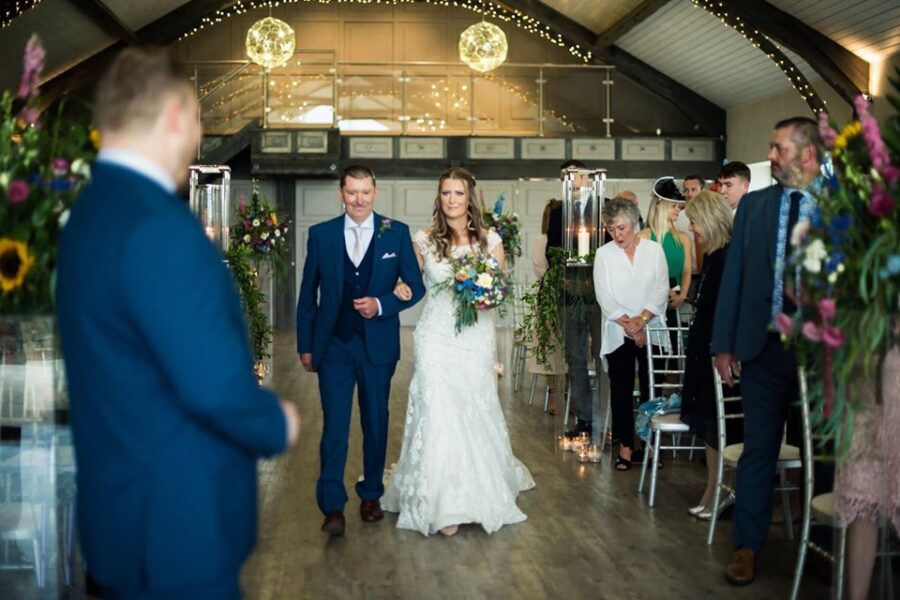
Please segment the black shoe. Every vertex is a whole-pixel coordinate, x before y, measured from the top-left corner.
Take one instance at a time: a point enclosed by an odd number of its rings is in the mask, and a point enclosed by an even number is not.
[[[567,437],[572,438],[578,437],[580,434],[585,433],[590,437],[592,436],[592,423],[588,421],[576,420],[576,424],[574,428],[568,431],[566,431],[564,435]]]

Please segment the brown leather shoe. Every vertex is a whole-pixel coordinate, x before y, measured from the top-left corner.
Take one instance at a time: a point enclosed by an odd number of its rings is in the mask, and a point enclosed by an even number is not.
[[[755,577],[755,555],[750,549],[742,548],[734,552],[730,564],[726,567],[725,574],[725,579],[729,584],[741,586],[751,584]]]
[[[385,516],[380,506],[379,500],[362,500],[360,507],[360,514],[363,521],[370,523],[380,521]]]
[[[321,529],[333,537],[343,535],[345,530],[345,517],[341,511],[333,511],[327,515]]]

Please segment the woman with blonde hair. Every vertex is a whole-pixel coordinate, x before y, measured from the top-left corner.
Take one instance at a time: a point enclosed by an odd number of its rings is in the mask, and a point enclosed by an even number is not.
[[[659,243],[663,248],[667,261],[670,285],[669,299],[667,315],[667,323],[674,324],[676,312],[683,304],[690,288],[692,268],[690,248],[691,244],[689,236],[677,230],[676,225],[679,215],[685,206],[686,202],[673,177],[662,177],[654,183],[652,197],[645,226],[639,234],[643,237]]]
[[[705,490],[698,504],[688,511],[703,520],[710,518],[713,495],[716,491],[716,467],[718,459],[718,422],[716,412],[716,401],[710,349],[715,308],[732,232],[732,212],[724,196],[716,192],[702,191],[690,202],[685,211],[696,239],[702,242],[706,253],[696,289],[692,302],[695,310],[688,334],[685,369],[683,385],[681,418],[706,445],[706,456],[708,476]],[[730,437],[740,435],[735,431],[729,431]],[[730,438],[729,443],[739,441]],[[733,389],[728,395],[737,392]]]
[[[479,313],[477,322],[456,333],[453,290],[441,285],[454,275],[450,260],[470,253],[491,254],[503,267],[505,259],[500,235],[482,226],[482,209],[476,190],[475,178],[463,168],[451,168],[440,176],[431,229],[417,232],[412,240],[429,292],[414,333],[414,374],[412,378],[400,458],[394,468],[383,499],[385,510],[399,513],[397,527],[419,531],[425,536],[439,531],[448,536],[456,533],[460,524],[477,523],[488,533],[527,518],[515,503],[518,493],[535,485],[529,470],[513,455],[506,424],[499,402],[495,369],[496,348],[493,310]],[[401,283],[395,291],[402,299],[408,292]]]

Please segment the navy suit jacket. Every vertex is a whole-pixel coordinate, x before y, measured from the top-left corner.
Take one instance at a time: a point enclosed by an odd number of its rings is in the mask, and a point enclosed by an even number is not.
[[[58,317],[69,388],[72,426],[77,464],[78,514],[81,547],[92,574],[102,585],[122,589],[163,591],[233,580],[256,541],[256,458],[281,452],[286,446],[286,423],[275,395],[256,386],[243,313],[233,280],[219,254],[183,201],[143,174],[101,161],[95,168],[92,181],[75,204],[59,244],[57,299]]]
[[[368,357],[372,364],[383,365],[397,362],[400,357],[399,312],[416,304],[424,295],[425,291],[419,266],[413,248],[408,226],[396,220],[391,220],[389,229],[380,232],[384,217],[374,214],[375,231],[371,242],[374,246],[372,276],[366,295],[378,298],[382,308],[382,315],[365,320],[365,344]],[[307,251],[297,309],[297,353],[312,353],[314,367],[319,365],[328,347],[337,323],[344,287],[344,257],[346,253],[344,230],[344,214],[334,219],[315,225],[309,229]],[[399,277],[412,289],[412,298],[404,303],[392,293]]]
[[[725,266],[716,308],[711,350],[712,354],[725,352],[732,353],[740,361],[749,361],[761,352],[769,334],[769,326],[772,321],[772,301],[779,212],[783,187],[778,184],[746,194],[740,202],[734,221],[732,238]]]

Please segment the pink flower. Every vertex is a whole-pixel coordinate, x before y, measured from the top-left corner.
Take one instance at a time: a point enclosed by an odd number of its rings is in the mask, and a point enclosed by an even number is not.
[[[29,194],[29,188],[27,182],[21,179],[15,179],[10,182],[8,192],[9,200],[11,204],[17,204],[25,201]]]
[[[779,331],[783,335],[787,335],[792,331],[793,327],[793,321],[791,317],[782,312],[775,316],[775,324]]]
[[[18,93],[19,98],[25,99],[31,96],[35,93],[44,65],[45,51],[37,35],[33,33],[26,46],[23,61],[23,70]]]
[[[889,186],[896,184],[900,179],[900,168],[893,165],[889,165],[884,168],[883,173],[882,173],[885,179]]]
[[[860,95],[855,99],[854,103],[862,128],[862,133],[868,149],[872,163],[873,168],[880,173],[890,164],[890,157],[885,147],[881,137],[877,121],[869,114],[868,109],[869,104],[864,95]]]
[[[59,177],[64,175],[68,172],[70,165],[69,161],[62,157],[57,157],[51,160],[51,170],[55,176]]]
[[[822,298],[818,304],[819,313],[824,322],[833,318],[836,313],[836,301],[831,298]]]
[[[38,110],[32,107],[26,107],[21,110],[19,114],[19,118],[27,125],[34,125],[38,121],[40,114]]]
[[[883,217],[889,214],[894,208],[894,198],[878,184],[874,184],[872,188],[872,193],[870,201],[867,208],[870,214],[877,218]]]
[[[822,332],[822,340],[829,348],[837,348],[844,344],[845,339],[841,330],[833,326],[826,326]]]
[[[819,127],[820,135],[825,145],[829,150],[833,149],[835,139],[837,138],[837,132],[830,126],[828,113],[822,110],[819,114]]]
[[[802,329],[802,333],[804,337],[813,342],[817,343],[822,341],[822,333],[816,324],[810,321],[808,321],[803,324]]]

